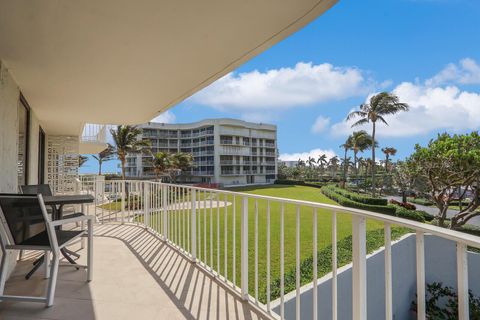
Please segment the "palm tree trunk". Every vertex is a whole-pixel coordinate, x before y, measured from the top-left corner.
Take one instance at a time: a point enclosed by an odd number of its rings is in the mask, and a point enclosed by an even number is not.
[[[122,175],[123,180],[126,180],[126,170],[125,161],[126,163],[125,159],[121,159],[121,163]]]
[[[358,177],[357,160],[357,151],[354,150],[354,165],[355,171],[356,185],[357,193],[359,190]]]
[[[102,173],[102,162],[103,161],[99,160],[99,168],[98,175],[101,175]]]
[[[347,162],[347,151],[348,151],[345,147],[344,160],[343,170],[344,172],[344,178],[343,187],[345,188],[347,177],[347,169],[348,171]]]
[[[372,138],[372,196],[375,196],[375,168],[376,170],[375,161],[375,122],[371,122],[373,123]]]

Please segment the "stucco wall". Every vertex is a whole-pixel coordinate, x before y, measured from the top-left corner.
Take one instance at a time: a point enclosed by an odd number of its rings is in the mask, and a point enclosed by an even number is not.
[[[415,319],[415,315],[409,309],[416,292],[416,273],[415,236],[411,235],[392,245],[393,319]],[[426,283],[439,282],[456,289],[456,244],[452,241],[429,235],[425,235],[425,261]],[[384,251],[382,250],[368,257],[367,264],[367,319],[385,319]],[[338,275],[338,319],[352,319],[352,277],[351,266],[346,266]],[[320,279],[317,293],[318,319],[331,319],[332,313],[331,276],[328,275]],[[480,254],[468,253],[469,287],[476,295],[480,295],[480,277],[477,276],[480,269]],[[312,319],[312,284],[302,287],[301,302],[301,319]],[[295,319],[295,294],[290,294],[286,296],[285,305],[286,319]],[[279,314],[278,301],[275,301],[273,310]]]
[[[17,153],[18,145],[17,139],[18,125],[18,106],[20,93],[18,87],[6,68],[0,60],[0,193],[6,193],[17,192],[18,188],[17,181]],[[16,252],[11,251],[7,260],[9,273],[14,268],[16,257]],[[0,231],[4,237],[4,231],[0,226]]]

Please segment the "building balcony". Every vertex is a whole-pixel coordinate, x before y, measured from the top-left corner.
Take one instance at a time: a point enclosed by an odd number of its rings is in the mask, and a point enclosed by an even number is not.
[[[79,152],[83,154],[94,154],[98,153],[103,150],[107,147],[107,137],[108,125],[98,124],[85,124],[83,128],[82,134],[80,137]]]
[[[468,320],[468,285],[477,283],[475,274],[469,278],[468,272],[478,259],[478,254],[469,251],[468,247],[480,248],[480,238],[475,236],[389,215],[322,203],[147,181],[110,181],[100,180],[80,186],[79,190],[93,194],[96,202],[86,207],[86,214],[95,215],[96,221],[94,242],[93,282],[85,283],[85,270],[60,267],[55,304],[50,308],[27,302],[1,302],[0,314],[7,319],[292,319],[331,319],[376,319],[391,318],[406,319],[397,314],[411,315],[410,306],[415,294],[424,295],[427,283],[435,279],[451,279],[459,290],[459,319]],[[5,294],[41,294],[46,281],[42,271],[26,282],[23,278],[36,256],[26,251],[6,285]],[[370,254],[367,250],[368,234],[373,230],[381,238],[380,247]],[[69,249],[79,252],[81,264],[86,255],[77,243]],[[317,270],[318,263],[326,259],[330,270]],[[426,306],[425,300],[418,299],[418,313],[424,313]],[[182,228],[189,223],[198,223],[199,228]],[[229,219],[229,224],[219,221],[220,213]],[[393,240],[400,226],[403,234]],[[328,236],[322,233],[328,224]],[[342,256],[337,255],[341,244]],[[129,189],[129,196],[121,192]],[[346,256],[343,250],[352,250]],[[351,263],[344,259],[351,256]]]

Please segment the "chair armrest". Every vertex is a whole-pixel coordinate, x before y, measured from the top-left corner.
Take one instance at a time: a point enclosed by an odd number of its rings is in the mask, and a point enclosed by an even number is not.
[[[82,216],[78,216],[71,218],[69,218],[48,222],[54,227],[70,223],[74,223],[78,222],[92,220],[93,222],[93,216],[92,216],[80,215]]]

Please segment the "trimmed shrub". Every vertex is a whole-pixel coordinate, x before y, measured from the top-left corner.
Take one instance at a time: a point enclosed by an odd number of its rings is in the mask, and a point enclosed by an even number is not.
[[[403,218],[420,222],[425,222],[425,218],[423,214],[421,213],[422,212],[409,210],[403,207],[399,206],[395,206],[396,208],[396,216]]]
[[[330,186],[326,186],[322,188],[322,193],[329,198],[335,201],[341,205],[347,207],[363,210],[386,214],[395,216],[396,209],[394,206],[378,205],[373,205],[357,202],[338,193],[334,190],[339,189]]]
[[[319,188],[323,187],[325,184],[326,183],[309,181],[293,180],[275,180],[274,184],[285,185],[293,185],[308,186],[312,187]]]
[[[417,198],[409,197],[406,199],[410,202],[417,204],[426,206],[430,206],[434,204],[433,201],[427,199],[421,198]]]
[[[389,203],[386,199],[380,198],[374,198],[363,195],[356,193],[331,185],[330,185],[326,187],[332,190],[332,191],[352,200],[356,202],[358,202],[370,205],[376,205],[385,206]]]

